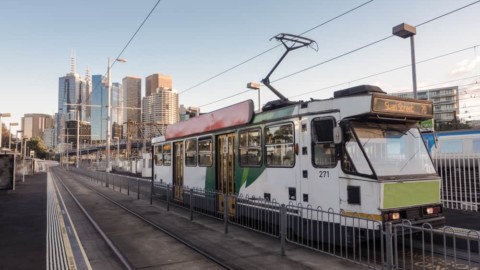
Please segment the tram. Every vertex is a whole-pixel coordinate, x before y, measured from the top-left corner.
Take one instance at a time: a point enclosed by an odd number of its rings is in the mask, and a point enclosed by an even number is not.
[[[280,204],[303,204],[332,210],[337,213],[376,220],[381,223],[409,220],[414,224],[428,223],[440,225],[444,223],[440,194],[441,181],[435,170],[416,123],[433,118],[432,102],[391,96],[378,87],[369,85],[362,85],[334,92],[334,97],[329,99],[292,102],[280,95],[280,99],[266,104],[260,112],[255,113],[252,100],[248,100],[168,126],[165,135],[152,139],[154,164],[152,177],[155,183],[164,183],[173,186],[173,200],[183,201],[183,187],[214,190],[227,195],[248,194],[250,198],[261,198],[268,201],[274,200]],[[229,199],[226,206],[230,215],[236,215],[236,201]],[[223,196],[218,196],[217,201],[218,209],[223,210]],[[268,80],[264,80],[269,88]]]

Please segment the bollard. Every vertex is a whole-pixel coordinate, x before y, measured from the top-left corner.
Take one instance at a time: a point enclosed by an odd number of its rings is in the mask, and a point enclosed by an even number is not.
[[[138,177],[137,180],[137,200],[140,200],[140,183]]]
[[[393,234],[392,223],[388,222],[386,223],[385,224],[385,232],[386,258],[386,263],[385,268],[389,270],[389,269],[393,269]]]
[[[120,179],[119,183],[120,181],[119,186],[119,192],[122,193],[122,183],[124,182],[123,179]]]
[[[193,190],[191,187],[190,192],[190,220],[193,221]]]
[[[285,256],[286,234],[287,236],[287,213],[285,204],[282,204],[280,208],[280,230],[281,250],[281,256]]]
[[[109,173],[107,172],[105,177],[106,179],[106,180],[105,183],[106,181],[105,187],[107,187],[108,189],[109,185]]]
[[[228,234],[228,211],[227,207],[228,195],[226,194],[224,194],[223,207],[224,205],[224,223],[225,229],[224,233],[227,234]]]
[[[169,192],[169,184],[167,184],[166,189],[166,195],[167,207],[167,211],[171,210],[170,209],[170,205]]]
[[[112,174],[112,182],[113,190],[115,190],[115,178]]]
[[[130,185],[129,182],[130,184],[130,179],[127,179],[127,194],[129,197],[130,193]]]

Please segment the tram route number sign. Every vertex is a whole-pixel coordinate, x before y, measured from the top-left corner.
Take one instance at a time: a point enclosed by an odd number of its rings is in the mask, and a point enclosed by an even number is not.
[[[0,190],[10,190],[14,189],[14,177],[15,159],[14,155],[8,154],[3,154],[1,155],[0,156]]]

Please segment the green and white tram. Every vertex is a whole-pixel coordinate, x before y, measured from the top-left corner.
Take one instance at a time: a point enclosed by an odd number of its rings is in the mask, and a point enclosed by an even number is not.
[[[258,113],[254,113],[253,102],[249,100],[168,126],[164,136],[152,139],[154,159],[153,180],[173,186],[172,199],[183,201],[183,186],[218,191],[222,194],[248,194],[252,198],[261,198],[287,205],[301,203],[332,210],[337,213],[373,219],[379,222],[399,222],[406,219],[415,224],[427,223],[444,224],[440,196],[441,182],[417,127],[417,122],[433,118],[432,102],[390,96],[375,86],[363,85],[343,90],[336,91],[332,99],[294,102],[278,102]],[[229,215],[235,215],[236,201],[230,198],[227,205]],[[223,195],[216,197],[219,212],[223,210]]]

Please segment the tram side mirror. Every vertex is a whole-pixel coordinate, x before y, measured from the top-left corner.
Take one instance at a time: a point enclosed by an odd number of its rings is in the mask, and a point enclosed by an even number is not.
[[[340,126],[337,126],[333,128],[333,138],[334,144],[338,144],[342,143],[343,139],[342,132],[342,130]]]

